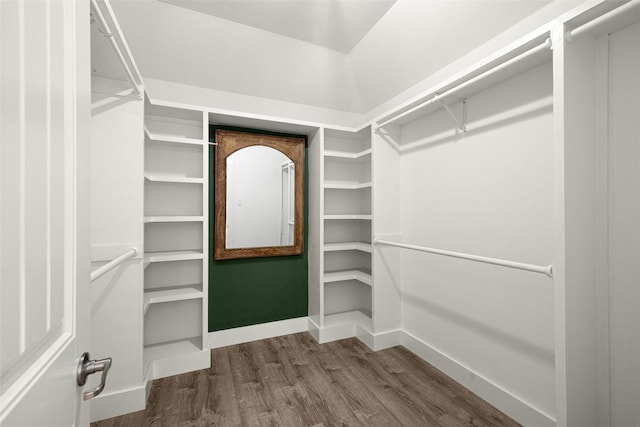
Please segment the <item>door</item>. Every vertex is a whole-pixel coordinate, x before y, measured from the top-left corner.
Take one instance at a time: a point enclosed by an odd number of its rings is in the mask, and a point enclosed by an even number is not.
[[[0,426],[64,426],[88,424],[88,405],[82,401],[82,388],[77,386],[76,373],[79,357],[88,347],[89,301],[89,145],[90,101],[89,36],[89,3],[84,0],[0,0],[0,350]]]

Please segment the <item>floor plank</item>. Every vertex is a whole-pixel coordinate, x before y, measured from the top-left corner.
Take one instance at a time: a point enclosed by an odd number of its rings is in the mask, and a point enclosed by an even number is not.
[[[211,350],[211,369],[155,380],[146,410],[94,423],[92,427],[169,426],[429,426],[439,427],[486,426],[512,427],[520,425],[400,345],[374,353],[355,338],[319,345],[307,332]]]

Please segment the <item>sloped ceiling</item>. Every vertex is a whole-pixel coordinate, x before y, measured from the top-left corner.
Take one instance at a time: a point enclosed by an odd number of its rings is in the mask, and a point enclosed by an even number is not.
[[[397,0],[283,0],[275,1],[253,0],[159,0],[164,2],[228,20],[335,50],[347,54],[361,40],[392,5]]]
[[[375,22],[364,36],[341,33],[348,24],[338,19],[329,19],[335,11],[318,14],[316,20],[307,20],[314,15],[315,1],[303,0],[233,0],[112,0],[112,4],[143,76],[177,83],[349,112],[366,113],[491,39],[539,12],[551,3],[572,4],[566,10],[583,0],[402,0],[394,2],[385,0],[320,0],[334,5],[358,3],[360,7],[370,7],[360,31]],[[332,50],[318,44],[327,44],[319,34],[335,34]],[[357,16],[350,12],[342,17],[356,27]],[[288,30],[264,30],[275,26],[290,26]],[[304,31],[294,25],[297,20],[304,22]],[[207,14],[191,10],[206,8]],[[281,35],[287,31],[297,38]],[[376,17],[389,7],[381,18]]]

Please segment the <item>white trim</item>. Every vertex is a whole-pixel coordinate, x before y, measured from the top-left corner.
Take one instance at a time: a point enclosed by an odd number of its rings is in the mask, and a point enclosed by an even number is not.
[[[400,345],[402,345],[403,341],[403,331],[399,329],[389,331],[376,334],[373,335],[373,350],[376,351],[382,350]]]
[[[31,364],[26,372],[18,377],[14,383],[0,395],[0,424],[2,424],[4,419],[11,413],[17,404],[19,404],[26,394],[31,391],[36,384],[51,367],[68,347],[74,344],[75,336],[68,332],[62,332],[55,342],[48,346],[42,354]]]
[[[290,334],[308,331],[308,316],[253,325],[211,332],[208,334],[210,346],[213,349],[275,337]]]
[[[520,423],[526,426],[547,427],[556,426],[556,421],[552,416],[547,414],[491,381],[464,364],[447,355],[425,342],[419,339],[410,333],[402,331],[402,345],[410,351],[441,371],[472,392]]]
[[[91,408],[90,412],[91,416],[91,422],[94,422],[145,409],[147,400],[146,395],[147,384],[144,383],[139,386],[120,390],[108,393],[103,393],[96,398],[90,401]]]

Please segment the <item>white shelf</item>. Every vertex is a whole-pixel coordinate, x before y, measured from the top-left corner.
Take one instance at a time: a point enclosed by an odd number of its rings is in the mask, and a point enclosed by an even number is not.
[[[194,370],[205,369],[209,366],[210,360],[210,349],[201,349],[202,341],[202,337],[198,336],[169,342],[144,346],[143,361],[147,379],[155,379],[178,374]]]
[[[200,352],[202,339],[201,337],[194,337],[192,338],[151,345],[144,346],[144,356],[145,362],[159,360],[176,356],[188,353],[193,353]]]
[[[373,251],[371,243],[361,242],[344,242],[340,243],[324,243],[324,252],[345,251],[356,250],[369,253],[372,253]]]
[[[204,141],[201,139],[190,138],[171,135],[154,133],[150,132],[148,128],[145,125],[144,130],[150,141],[157,142],[165,142],[181,144],[196,145],[204,146]]]
[[[170,223],[183,222],[203,222],[203,216],[144,216],[144,223],[165,223],[172,222]]]
[[[148,290],[144,291],[144,313],[145,315],[151,304],[201,298],[203,297],[202,284],[191,284],[189,285],[160,288]]]
[[[372,276],[370,271],[362,269],[352,269],[350,270],[345,270],[326,272],[324,273],[323,282],[328,283],[344,281],[351,280],[356,280],[369,286],[372,286],[373,284]]]
[[[356,190],[354,189],[371,188],[373,183],[369,182],[345,181],[344,181],[325,181],[324,186],[325,189],[351,189]]]
[[[171,175],[165,175],[151,174],[145,173],[145,179],[154,182],[178,183],[193,184],[204,184],[204,178],[187,177],[183,176]]]
[[[144,261],[145,267],[150,263],[189,260],[203,259],[203,255],[202,251],[188,250],[183,250],[179,251],[151,252],[145,253],[144,257]]]
[[[325,151],[324,154],[325,157],[330,157],[350,159],[359,159],[371,154],[372,151],[371,148],[355,153],[330,150]]]
[[[327,220],[372,220],[372,215],[370,214],[330,214],[328,215],[324,215],[324,219]]]
[[[359,325],[368,331],[372,331],[372,325],[371,314],[366,310],[362,309],[360,310],[356,310],[325,315],[324,318],[324,323],[325,327],[330,327],[348,323],[354,323]]]

